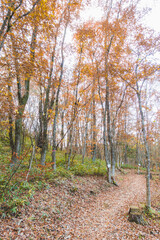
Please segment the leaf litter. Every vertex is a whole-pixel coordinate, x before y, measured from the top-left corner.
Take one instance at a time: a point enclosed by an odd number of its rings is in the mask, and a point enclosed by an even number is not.
[[[15,218],[0,219],[0,239],[13,239],[17,240],[32,239],[42,240],[49,239],[57,240],[74,239],[95,240],[126,239],[137,239],[156,240],[160,239],[160,219],[147,218],[147,225],[144,226],[129,222],[127,214],[131,205],[137,205],[141,203],[145,203],[145,177],[142,175],[136,175],[133,171],[129,171],[129,173],[125,175],[117,173],[116,180],[119,184],[119,187],[108,184],[105,177],[96,176],[76,177],[72,179],[65,179],[61,178],[56,180],[49,188],[36,192],[28,207],[26,206],[21,209],[21,215]],[[160,180],[151,180],[152,202],[152,206],[156,208],[160,203]]]

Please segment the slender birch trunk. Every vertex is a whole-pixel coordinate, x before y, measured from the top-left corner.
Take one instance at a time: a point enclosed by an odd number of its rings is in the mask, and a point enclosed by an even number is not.
[[[146,201],[147,199],[146,205],[149,210],[151,207],[151,201],[150,184],[150,156],[148,144],[147,139],[145,127],[144,118],[144,114],[142,108],[141,96],[139,91],[137,89],[137,95],[139,107],[141,119],[142,128],[143,138],[145,148],[145,152],[147,165],[146,182]],[[138,89],[138,86],[137,87]]]
[[[97,69],[98,83],[98,91],[99,95],[102,108],[102,117],[103,121],[102,119],[103,125],[103,139],[104,155],[107,170],[108,178],[108,182],[111,183],[111,166],[109,158],[108,150],[107,145],[107,124],[106,120],[107,116],[107,111],[106,100],[105,98],[105,103],[103,107],[103,104],[101,96],[100,82],[99,75],[99,70],[97,65]]]
[[[78,74],[76,86],[75,93],[75,103],[73,109],[74,107],[73,112],[73,117],[71,118],[71,122],[73,118],[73,121],[72,126],[70,130],[68,145],[69,149],[68,154],[68,170],[70,167],[70,160],[72,152],[73,138],[73,134],[74,120],[75,120],[77,115],[78,101],[78,89],[80,80],[81,68],[82,52],[83,48],[81,47],[80,55],[79,57],[78,70]]]
[[[86,146],[88,131],[88,118],[90,113],[90,109],[87,114],[86,112],[85,121],[85,127],[84,140],[83,149],[82,160],[82,164],[84,164],[84,160],[86,152]]]
[[[61,70],[60,74],[58,87],[55,102],[55,113],[53,125],[52,135],[53,139],[52,150],[52,167],[55,171],[56,169],[56,152],[57,148],[56,141],[57,123],[58,114],[59,106],[59,97],[61,86],[63,74],[64,68],[64,45],[66,34],[66,33],[70,18],[70,13],[69,13],[70,7],[68,7],[68,13],[69,15],[65,26],[62,42],[61,47]]]
[[[95,77],[93,80],[93,90],[92,95],[93,103],[92,101],[93,113],[92,112],[93,120],[93,124],[92,128],[94,129],[92,129],[93,133],[93,138],[92,142],[93,141],[92,156],[92,161],[94,162],[96,158],[96,109],[95,94]]]

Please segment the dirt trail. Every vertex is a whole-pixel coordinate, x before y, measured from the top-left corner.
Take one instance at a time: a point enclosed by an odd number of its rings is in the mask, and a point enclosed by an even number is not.
[[[59,180],[48,189],[36,192],[28,207],[26,205],[21,211],[21,215],[7,219],[0,219],[0,239],[7,240],[7,239],[18,240],[74,240],[109,240],[113,239],[118,240],[135,240],[139,239],[152,240],[160,240],[160,222],[152,220],[147,226],[143,226],[128,222],[127,218],[127,214],[130,206],[145,202],[145,179],[144,175],[138,175],[131,171],[131,172],[126,175],[117,174],[117,180],[119,187],[107,185],[105,177],[76,177],[72,180],[63,179]],[[158,194],[160,197],[160,181],[151,181],[152,200],[156,195],[156,202]]]
[[[119,180],[120,187],[111,187],[110,190],[105,193],[99,194],[95,201],[90,203],[86,205],[85,203],[70,216],[70,218],[65,221],[64,226],[65,231],[65,235],[64,239],[76,239],[95,240],[126,239],[144,239],[148,240],[153,239],[160,239],[160,235],[154,236],[150,235],[150,228],[147,232],[145,227],[133,223],[129,223],[126,216],[130,206],[139,203],[145,203],[145,180],[144,176],[140,175],[130,175],[125,176],[123,180]]]

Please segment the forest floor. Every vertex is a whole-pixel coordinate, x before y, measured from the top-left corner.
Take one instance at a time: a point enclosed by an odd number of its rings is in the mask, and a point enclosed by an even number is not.
[[[57,240],[70,239],[76,240],[81,239],[88,240],[133,239],[160,240],[160,218],[151,218],[147,217],[147,224],[144,226],[128,222],[128,213],[130,206],[145,203],[145,176],[136,174],[133,170],[127,170],[128,174],[124,174],[117,172],[116,179],[119,187],[109,185],[104,177],[93,176],[87,177],[75,177],[72,179],[67,179],[59,178],[52,183],[49,188],[36,192],[30,201],[30,205],[22,208],[19,216],[6,219],[0,219],[0,239],[15,239],[19,240],[23,239],[34,239],[38,240],[53,239]],[[151,180],[152,204],[153,208],[159,207],[160,211],[160,180],[156,179]]]

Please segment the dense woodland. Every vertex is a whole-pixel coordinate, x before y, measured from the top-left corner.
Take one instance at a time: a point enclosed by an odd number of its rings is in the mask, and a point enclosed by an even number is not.
[[[160,49],[160,35],[144,25],[144,21],[150,9],[140,9],[140,1],[128,0],[101,0],[97,1],[89,0],[17,0],[0,0],[0,118],[0,146],[2,154],[1,166],[6,166],[7,170],[2,169],[0,173],[9,171],[10,178],[3,182],[5,190],[18,170],[18,176],[28,180],[31,175],[35,175],[34,168],[56,173],[63,166],[68,173],[74,164],[82,168],[86,161],[100,165],[105,163],[105,167],[109,182],[115,183],[115,169],[127,164],[135,167],[140,166],[147,169],[147,204],[150,208],[150,169],[158,169],[160,165],[160,133],[159,86],[160,61],[158,57]],[[97,4],[101,7],[102,16],[98,21],[94,18],[84,20],[82,16],[89,11],[90,7]],[[63,161],[59,162],[62,155]],[[8,153],[4,156],[4,152]]]

